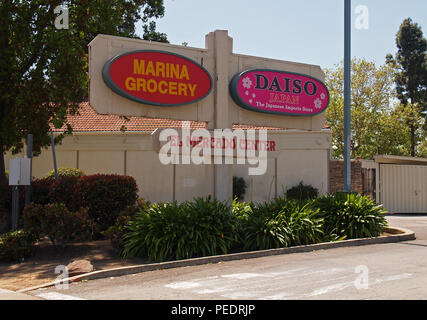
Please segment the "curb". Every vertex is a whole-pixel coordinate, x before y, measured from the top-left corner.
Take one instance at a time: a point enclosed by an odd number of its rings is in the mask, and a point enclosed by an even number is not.
[[[112,277],[116,277],[145,272],[166,269],[193,266],[229,261],[249,259],[278,255],[309,252],[313,251],[337,248],[359,246],[375,244],[394,243],[398,242],[416,240],[415,233],[407,229],[392,227],[387,227],[383,231],[392,235],[388,236],[383,236],[372,238],[355,239],[309,245],[298,246],[285,248],[229,254],[166,262],[123,267],[106,270],[101,270],[88,273],[51,282],[37,286],[22,289],[15,292],[22,293],[53,286],[67,282],[71,283],[86,280],[92,280]]]

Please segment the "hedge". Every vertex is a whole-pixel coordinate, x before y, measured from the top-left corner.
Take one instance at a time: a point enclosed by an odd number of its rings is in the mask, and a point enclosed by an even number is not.
[[[35,251],[34,239],[30,233],[20,230],[20,231],[5,233],[7,234],[0,235],[0,261],[10,262],[11,261],[21,261],[27,257],[33,255]]]

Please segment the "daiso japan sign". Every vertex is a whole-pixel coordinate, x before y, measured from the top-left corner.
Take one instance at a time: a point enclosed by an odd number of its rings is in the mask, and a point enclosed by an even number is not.
[[[104,81],[108,87],[116,93],[124,97],[140,103],[158,106],[173,106],[189,104],[200,100],[207,96],[212,89],[212,78],[205,68],[193,60],[177,54],[164,51],[133,51],[116,56],[111,59],[104,65],[102,73]]]
[[[246,109],[259,112],[284,115],[311,116],[321,113],[326,109],[329,103],[329,93],[327,87],[319,80],[307,75],[273,70],[258,69],[245,71],[234,76],[230,84],[230,89],[231,95],[236,104]]]

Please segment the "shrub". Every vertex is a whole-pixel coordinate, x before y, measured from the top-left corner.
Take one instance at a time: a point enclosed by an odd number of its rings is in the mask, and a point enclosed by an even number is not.
[[[100,231],[106,231],[110,226],[114,225],[121,211],[127,207],[136,204],[138,189],[135,179],[129,176],[113,175],[103,175],[99,174],[88,176],[80,177],[74,186],[74,205],[77,204],[81,207],[88,207],[90,218],[100,227]],[[71,208],[74,206],[70,204]]]
[[[35,250],[34,239],[30,234],[24,231],[20,230],[20,231],[11,232],[4,234],[0,236],[0,261],[7,261],[5,262],[14,261],[21,261],[25,258],[34,254]]]
[[[89,208],[88,212],[90,217],[99,228],[101,232],[105,231],[110,227],[114,225],[121,211],[127,207],[135,204],[137,197],[138,188],[135,179],[129,176],[115,175],[99,175],[94,175],[79,177],[64,177],[53,183],[50,195],[52,201],[65,204],[70,211],[76,211],[83,207]]]
[[[147,209],[151,204],[143,199],[139,199],[137,204],[132,206],[128,206],[125,210],[121,211],[114,225],[109,227],[104,233],[110,240],[112,246],[115,252],[119,253],[123,250],[123,246],[122,237],[126,233],[129,222],[133,220],[137,212],[143,210]]]
[[[12,194],[11,189],[8,184],[4,182],[0,182],[0,234],[4,233],[9,231],[11,227],[11,206]]]
[[[315,243],[321,239],[323,234],[322,227],[323,220],[319,216],[319,210],[314,210],[309,204],[283,198],[277,198],[272,201],[262,204],[252,205],[252,210],[247,213],[243,228],[244,250],[261,250],[285,247]]]
[[[320,209],[320,213],[324,220],[324,233],[332,239],[343,238],[349,239],[371,237],[375,237],[380,236],[383,230],[387,225],[387,221],[384,215],[388,212],[381,205],[377,205],[370,197],[357,194],[338,193],[335,195],[330,195],[321,197],[315,200],[313,205]]]
[[[122,253],[123,257],[146,257],[155,261],[162,261],[172,259],[178,260],[200,256],[213,255],[220,253],[225,253],[237,243],[237,219],[232,213],[230,206],[219,201],[208,198],[197,198],[192,202],[178,203],[154,204],[144,210],[139,211],[134,220],[129,223],[129,230],[123,237],[124,248]]]
[[[54,183],[55,183],[55,180],[51,178],[44,178],[42,179],[36,179],[32,181],[31,200],[33,202],[39,204],[47,204],[51,202],[50,192]]]
[[[67,177],[80,177],[85,175],[85,174],[82,170],[75,168],[67,168],[63,167],[57,169],[58,178]],[[55,170],[53,170],[49,172],[46,177],[47,178],[55,179],[56,178],[55,174]]]
[[[298,185],[287,190],[286,195],[288,199],[293,199],[302,201],[305,200],[313,199],[317,198],[318,194],[318,189],[317,189],[310,185],[304,185],[302,181]]]
[[[50,192],[49,193],[50,202],[55,203],[64,203],[70,211],[76,211],[80,209],[83,205],[80,198],[76,192],[76,186],[80,179],[81,178],[72,176],[70,177],[63,177],[60,179],[56,180],[52,183]]]
[[[233,176],[233,196],[234,200],[236,198],[241,201],[243,199],[246,192],[247,185],[244,179],[240,177]]]
[[[45,205],[40,205],[31,203],[24,208],[23,222],[25,232],[26,231],[35,238],[40,238],[44,236],[48,236],[52,243],[61,247],[65,247],[68,242],[75,241],[89,240],[93,231],[93,227],[91,222],[87,213],[87,209],[82,209],[76,212],[70,212],[64,204],[59,204],[57,203]]]

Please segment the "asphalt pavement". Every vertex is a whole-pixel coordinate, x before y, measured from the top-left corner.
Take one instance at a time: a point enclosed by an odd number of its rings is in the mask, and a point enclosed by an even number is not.
[[[28,293],[39,298],[57,300],[96,300],[100,299],[117,300],[138,300],[143,299],[172,300],[234,300],[292,300],[329,299],[333,300],[362,299],[376,300],[403,299],[423,300],[427,298],[427,216],[392,215],[387,217],[391,226],[414,230],[418,239],[413,241],[340,248],[303,253],[298,253],[244,260],[224,262],[213,264],[147,272],[137,274],[70,284],[61,289],[51,288],[39,289]]]

